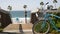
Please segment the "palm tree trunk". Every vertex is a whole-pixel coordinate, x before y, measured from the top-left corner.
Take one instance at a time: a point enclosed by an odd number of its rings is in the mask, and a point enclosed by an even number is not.
[[[27,12],[25,8],[25,23],[27,23]]]

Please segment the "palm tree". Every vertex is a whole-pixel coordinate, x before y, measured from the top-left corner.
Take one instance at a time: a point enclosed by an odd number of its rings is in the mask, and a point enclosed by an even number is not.
[[[40,5],[44,5],[43,1],[42,3],[41,1]]]
[[[12,10],[12,6],[9,5],[7,9],[10,11]]]
[[[7,8],[9,10],[9,14],[12,9],[12,6],[9,5]]]
[[[53,0],[53,3],[55,4],[55,8],[56,10],[56,6],[57,0]]]
[[[27,23],[27,10],[26,12],[27,5],[24,5],[23,7],[25,10],[24,9],[25,13],[25,23]]]
[[[10,11],[12,10],[12,6],[9,5],[7,8],[9,11],[9,15],[11,19],[11,17]]]
[[[42,9],[43,9],[43,7],[44,3],[42,1],[40,4]]]
[[[53,5],[50,5],[50,9],[53,9]]]

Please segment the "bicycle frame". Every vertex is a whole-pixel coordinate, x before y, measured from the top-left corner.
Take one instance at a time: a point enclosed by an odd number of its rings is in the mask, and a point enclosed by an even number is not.
[[[55,15],[46,13],[44,17],[44,21],[42,25],[41,25],[43,29],[46,24],[46,19],[48,19],[50,23],[56,31],[60,31],[60,29],[57,28],[51,18],[48,17],[53,16],[57,18],[60,18],[60,17]]]

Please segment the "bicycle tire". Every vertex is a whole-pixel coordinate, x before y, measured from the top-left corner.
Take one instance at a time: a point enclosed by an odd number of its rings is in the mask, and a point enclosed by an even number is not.
[[[40,25],[43,21],[41,23],[41,19],[40,21],[38,21],[35,23],[34,24],[32,28],[32,30],[33,34],[39,34],[43,33],[41,34],[47,34],[50,28],[50,24],[46,21],[47,22],[46,25],[48,26],[46,32],[39,32],[41,31],[37,32],[39,33],[35,32],[34,28],[35,26],[36,25],[40,23]],[[40,28],[39,27],[39,29],[40,29]]]

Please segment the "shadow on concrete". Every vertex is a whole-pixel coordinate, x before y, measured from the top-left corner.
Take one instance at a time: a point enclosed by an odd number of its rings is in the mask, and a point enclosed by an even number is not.
[[[24,34],[22,27],[21,23],[20,25],[19,23],[19,28],[20,34]]]
[[[5,32],[0,32],[0,34],[17,34],[19,33],[15,33]]]

